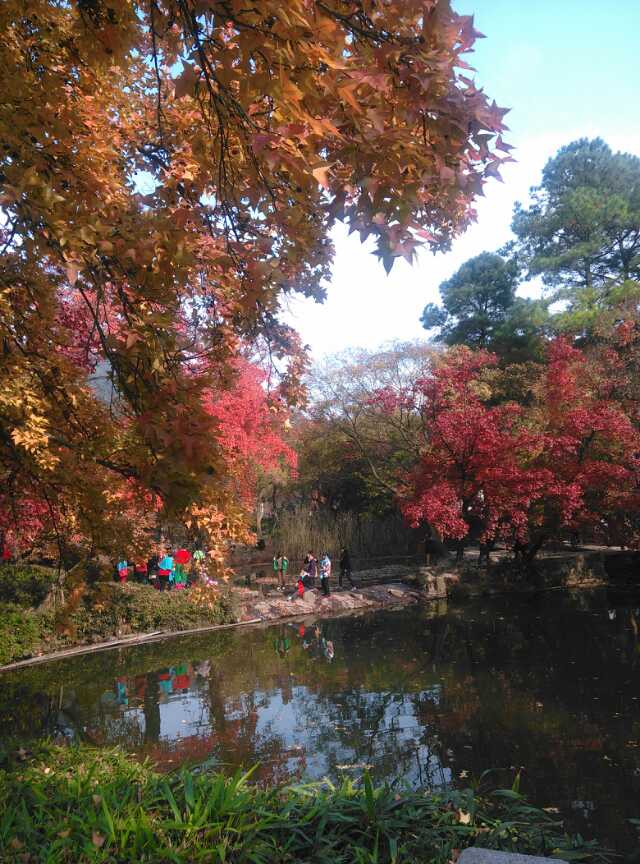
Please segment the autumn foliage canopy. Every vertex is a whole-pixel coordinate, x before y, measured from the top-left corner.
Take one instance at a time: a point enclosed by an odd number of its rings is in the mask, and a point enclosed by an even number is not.
[[[473,532],[485,543],[500,538],[512,545],[538,542],[584,532],[592,539],[616,539],[632,546],[639,540],[629,518],[640,509],[640,440],[634,406],[620,399],[619,390],[631,372],[620,355],[625,327],[616,328],[614,344],[587,353],[561,338],[549,344],[546,363],[532,365],[527,374],[526,391],[520,401],[501,399],[500,392],[505,374],[514,376],[514,369],[496,370],[496,356],[462,347],[434,356],[433,369],[408,392],[381,391],[377,396],[381,410],[393,412],[409,408],[420,418],[421,454],[414,467],[398,478],[403,512],[413,525],[428,523],[443,537],[461,540]]]
[[[0,381],[0,526],[23,548],[45,537],[61,547],[70,540],[110,552],[129,542],[141,549],[157,515],[181,519],[208,533],[212,547],[246,534],[246,486],[237,483],[248,459],[272,465],[274,454],[290,459],[285,443],[264,447],[263,426],[268,413],[270,435],[278,435],[301,396],[299,378],[304,356],[295,334],[277,320],[282,297],[292,291],[319,298],[333,257],[329,231],[336,219],[375,241],[377,254],[388,269],[398,255],[410,259],[419,243],[442,249],[473,218],[472,201],[509,153],[501,138],[503,114],[468,77],[464,57],[478,35],[471,18],[454,14],[446,0],[268,0],[253,5],[233,0],[77,0],[69,2],[7,0],[0,7],[0,59],[3,75],[0,115]],[[250,366],[268,355],[270,390]],[[255,448],[244,433],[252,424]]]

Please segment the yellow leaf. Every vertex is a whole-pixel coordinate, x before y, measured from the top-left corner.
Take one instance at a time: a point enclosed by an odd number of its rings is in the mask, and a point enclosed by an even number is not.
[[[460,810],[458,813],[459,823],[464,824],[470,824],[471,820],[471,814]]]
[[[77,280],[80,271],[77,265],[71,263],[67,265],[66,272],[67,278],[71,286],[74,286]]]
[[[329,189],[328,170],[328,166],[313,169],[312,173],[317,182],[325,188]]]
[[[338,92],[343,99],[349,103],[354,110],[360,113],[363,109],[354,96],[354,92],[358,85],[359,84],[355,83],[342,86],[343,87],[338,88]]]

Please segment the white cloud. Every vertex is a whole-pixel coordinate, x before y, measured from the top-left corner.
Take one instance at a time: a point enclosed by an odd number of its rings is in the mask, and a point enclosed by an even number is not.
[[[511,237],[510,226],[514,202],[527,200],[529,188],[539,182],[543,166],[559,147],[579,137],[596,137],[599,133],[594,129],[556,131],[521,142],[514,154],[518,161],[505,166],[503,173],[504,183],[493,181],[486,185],[486,196],[477,201],[477,222],[455,241],[450,252],[434,255],[423,250],[412,267],[401,258],[387,277],[382,265],[371,253],[372,243],[361,245],[357,233],[349,236],[342,226],[335,231],[336,255],[332,278],[327,288],[327,299],[323,305],[301,297],[290,300],[283,318],[298,330],[316,358],[354,346],[372,348],[392,339],[407,340],[426,336],[418,320],[426,303],[438,301],[438,285],[453,274],[465,260],[486,250],[495,251]],[[640,153],[640,135],[603,134],[612,149]],[[522,293],[535,293],[534,289]]]

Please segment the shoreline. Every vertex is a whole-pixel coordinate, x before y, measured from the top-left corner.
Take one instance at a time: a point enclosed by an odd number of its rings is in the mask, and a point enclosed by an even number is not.
[[[389,585],[371,586],[353,591],[335,592],[318,602],[317,589],[312,589],[306,592],[307,601],[297,598],[291,602],[282,597],[261,597],[253,607],[241,607],[243,617],[231,623],[206,625],[182,630],[163,630],[133,634],[118,638],[95,643],[83,643],[60,650],[15,661],[0,667],[0,674],[31,666],[85,654],[151,643],[174,637],[226,630],[244,626],[269,626],[284,620],[334,617],[385,608],[399,608],[426,600],[444,599],[440,597],[431,597],[401,583],[393,583]],[[274,615],[265,609],[263,613],[247,617],[247,609],[263,606],[280,607],[280,614],[273,608]],[[345,598],[349,598],[346,604],[343,599],[335,602],[335,598]],[[330,604],[321,602],[333,598],[334,602]]]
[[[62,649],[28,657],[0,666],[0,674],[39,664],[81,655],[154,642],[173,637],[220,631],[243,626],[269,626],[282,621],[310,618],[326,618],[447,599],[457,602],[507,595],[524,597],[560,590],[616,590],[633,594],[640,589],[640,581],[616,579],[604,565],[617,560],[628,564],[634,553],[596,548],[544,559],[537,562],[537,567],[547,578],[531,581],[506,582],[490,578],[508,562],[495,562],[489,577],[465,578],[463,571],[468,563],[443,562],[438,566],[409,568],[403,565],[392,565],[371,571],[360,571],[354,574],[359,583],[358,587],[333,590],[329,597],[322,596],[317,588],[307,589],[304,598],[274,593],[265,594],[255,588],[235,586],[231,589],[238,603],[238,617],[235,621],[219,624],[206,624],[184,629],[173,629],[134,633],[98,642],[82,642]],[[407,582],[414,574],[422,576],[422,585]],[[374,574],[377,580],[375,584],[366,584]]]

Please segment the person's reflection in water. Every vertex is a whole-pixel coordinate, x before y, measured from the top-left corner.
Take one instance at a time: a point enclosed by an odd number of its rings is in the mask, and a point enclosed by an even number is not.
[[[334,646],[332,640],[325,640],[325,655],[330,662],[334,659]]]
[[[197,676],[201,678],[208,679],[210,674],[211,668],[211,660],[204,660],[194,667],[194,671]]]
[[[147,683],[147,677],[144,675],[138,675],[134,680],[134,690],[136,699],[140,701],[144,701]]]
[[[173,679],[173,692],[181,691],[184,693],[188,692],[191,682],[191,677],[189,668],[186,664],[178,665],[175,670],[175,676]]]
[[[129,702],[128,697],[127,681],[126,677],[119,677],[116,681],[115,687],[116,691],[116,700],[118,704],[123,707],[127,707]]]
[[[174,669],[166,669],[158,673],[158,684],[161,695],[165,700],[173,693],[173,684],[172,680],[174,673]]]
[[[281,625],[277,639],[274,640],[274,649],[281,658],[285,658],[290,649],[290,640],[285,629],[285,625]]]
[[[314,629],[315,643],[315,647],[318,655],[332,662],[335,655],[335,650],[333,641],[326,638],[320,626],[316,624]],[[312,643],[307,643],[303,641],[303,648],[307,648],[311,646]]]

